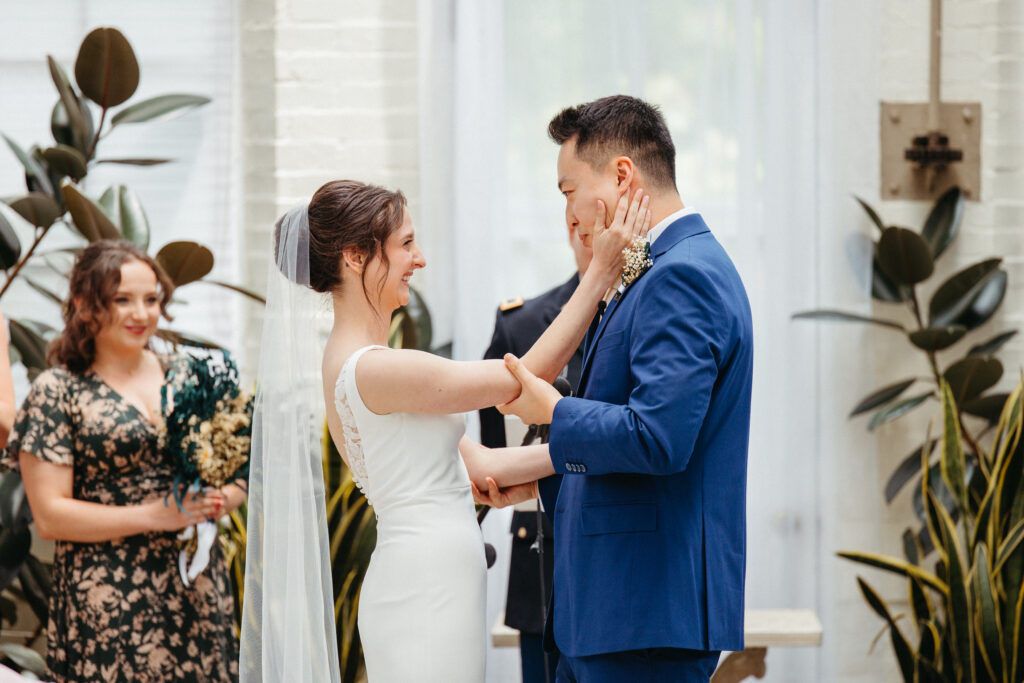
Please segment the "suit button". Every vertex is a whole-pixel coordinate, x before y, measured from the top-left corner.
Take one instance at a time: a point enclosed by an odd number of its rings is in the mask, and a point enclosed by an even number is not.
[[[518,538],[523,539],[527,538],[527,529],[524,527],[519,527],[517,534]]]
[[[587,471],[585,465],[580,465],[580,470],[578,470],[582,473],[584,473]]]

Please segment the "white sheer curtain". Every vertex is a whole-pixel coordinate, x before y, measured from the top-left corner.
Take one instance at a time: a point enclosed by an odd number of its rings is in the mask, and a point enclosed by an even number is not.
[[[751,298],[755,328],[755,387],[748,480],[748,608],[815,608],[831,629],[834,563],[833,516],[836,460],[866,445],[838,443],[849,434],[841,413],[863,382],[836,360],[841,349],[857,349],[859,331],[837,331],[789,320],[794,311],[841,303],[852,309],[869,305],[862,289],[864,262],[844,259],[842,231],[830,223],[834,213],[851,213],[831,200],[830,107],[821,79],[830,72],[828,29],[818,0],[769,3],[752,0],[637,0],[625,8],[611,0],[519,1],[500,3],[421,3],[421,53],[424,57],[424,213],[421,224],[430,248],[452,270],[430,282],[431,307],[439,308],[439,337],[452,336],[456,358],[479,358],[488,342],[496,302],[505,297],[535,295],[565,279],[574,267],[565,239],[562,199],[556,190],[556,146],[546,138],[546,123],[561,108],[610,94],[628,93],[661,105],[676,144],[678,185],[684,202],[700,210],[737,265]],[[771,650],[767,681],[835,680],[828,639],[825,650]],[[492,653],[488,681],[515,680],[515,652]],[[492,569],[492,601],[504,601],[504,575]],[[447,94],[454,107],[447,122],[438,114]]]

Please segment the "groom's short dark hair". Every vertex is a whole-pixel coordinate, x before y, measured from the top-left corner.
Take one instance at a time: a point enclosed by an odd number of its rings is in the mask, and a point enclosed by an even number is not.
[[[648,180],[655,186],[675,189],[675,148],[664,119],[658,108],[634,97],[622,95],[614,95],[565,109],[558,113],[549,123],[548,134],[557,145],[576,137],[576,155],[596,170],[614,156],[622,155],[630,157]]]

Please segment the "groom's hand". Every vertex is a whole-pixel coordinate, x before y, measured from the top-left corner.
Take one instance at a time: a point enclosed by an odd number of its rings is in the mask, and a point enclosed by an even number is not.
[[[483,491],[471,482],[474,499],[476,503],[497,508],[502,508],[539,497],[539,491],[537,482],[533,482],[510,486],[503,489],[499,488],[493,478],[486,477],[487,489]]]
[[[504,358],[506,366],[521,384],[522,389],[519,397],[508,403],[496,406],[502,414],[518,416],[525,424],[551,424],[555,406],[562,397],[559,391],[550,384],[538,378],[523,365],[520,359],[512,354],[506,354]]]

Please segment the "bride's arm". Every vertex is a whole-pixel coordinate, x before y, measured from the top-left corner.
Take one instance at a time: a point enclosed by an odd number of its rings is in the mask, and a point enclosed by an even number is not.
[[[531,484],[537,480],[556,474],[551,460],[547,444],[491,449],[473,441],[467,437],[463,437],[459,443],[460,453],[465,463],[471,480],[478,489],[485,492],[488,488],[488,479],[492,479],[501,490],[523,484]]]
[[[356,368],[357,382],[364,405],[377,414],[400,412],[441,414],[465,412],[510,402],[519,395],[520,385],[501,360],[469,361],[451,361],[427,353],[409,350],[369,352],[360,358]],[[568,362],[583,337],[601,299],[621,270],[621,250],[638,234],[644,234],[650,226],[650,212],[647,208],[647,198],[639,189],[627,211],[627,195],[620,199],[612,225],[603,228],[604,209],[601,203],[594,235],[594,258],[573,295],[552,324],[521,360],[534,374],[551,382]]]

